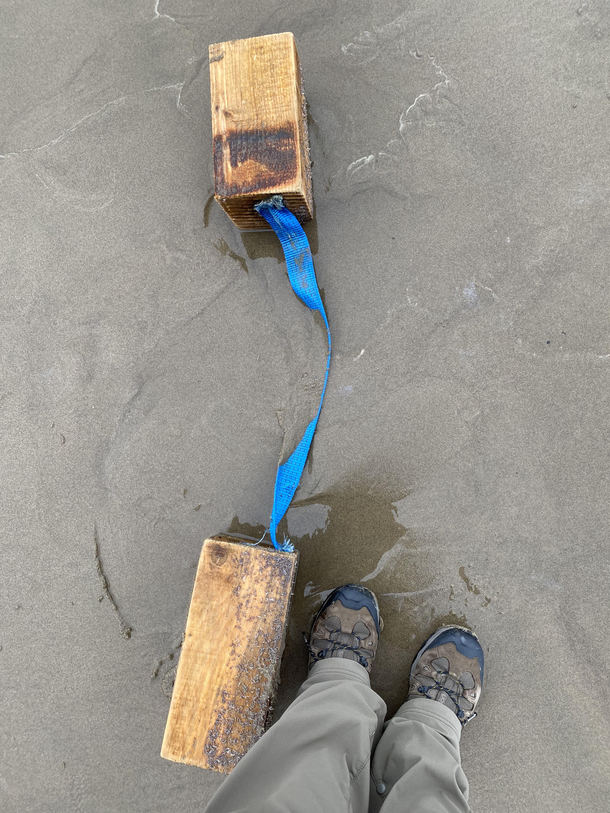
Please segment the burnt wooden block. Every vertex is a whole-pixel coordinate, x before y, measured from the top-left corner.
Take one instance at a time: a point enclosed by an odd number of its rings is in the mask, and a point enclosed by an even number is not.
[[[289,610],[298,564],[298,554],[280,552],[266,546],[253,546],[225,536],[217,536],[205,540],[200,557],[161,753],[164,758],[226,773],[230,772],[241,758],[264,733],[276,688]]]
[[[239,229],[270,229],[269,225],[253,208],[256,203],[275,194],[281,194],[286,205],[302,223],[312,218],[313,204],[306,106],[299,60],[293,33],[281,33],[247,39],[214,44],[209,47],[214,165],[215,197]]]

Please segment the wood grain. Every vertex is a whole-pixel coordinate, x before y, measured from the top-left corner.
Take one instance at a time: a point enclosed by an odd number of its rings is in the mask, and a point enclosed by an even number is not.
[[[229,774],[239,760],[264,733],[271,704],[275,691],[298,560],[298,553],[283,553],[266,546],[252,546],[224,536],[205,539],[201,554],[161,752],[161,757]]]
[[[215,198],[240,229],[269,229],[267,222],[253,210],[254,204],[275,194],[281,194],[287,206],[302,223],[312,218],[313,205],[306,107],[299,59],[293,34],[283,33],[214,44],[209,47],[214,161]]]

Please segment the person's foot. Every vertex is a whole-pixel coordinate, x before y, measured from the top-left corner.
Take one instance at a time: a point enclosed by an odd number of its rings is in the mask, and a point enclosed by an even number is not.
[[[323,604],[313,622],[309,642],[305,638],[310,655],[309,660],[309,669],[315,663],[329,657],[342,658],[358,662],[370,673],[377,649],[380,632],[383,626],[376,597],[371,591],[364,587],[354,584],[347,584],[332,591]]]
[[[441,703],[456,714],[463,726],[476,716],[475,708],[480,698],[483,679],[484,657],[482,648],[476,636],[472,631],[462,627],[442,627],[427,640],[415,658],[411,670],[408,700],[415,697],[425,697]]]

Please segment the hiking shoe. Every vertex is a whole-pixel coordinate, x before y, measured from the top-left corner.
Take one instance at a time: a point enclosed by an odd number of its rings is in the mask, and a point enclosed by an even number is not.
[[[309,661],[309,669],[315,663],[326,658],[333,657],[357,661],[370,673],[383,623],[380,617],[378,603],[374,593],[364,587],[354,584],[348,584],[333,590],[324,602],[313,623],[309,642],[305,639],[310,654]]]
[[[471,630],[461,627],[442,627],[427,640],[415,658],[411,669],[408,699],[415,697],[424,697],[440,702],[456,714],[463,726],[476,716],[475,707],[479,700],[483,681],[484,657],[482,648],[476,636]]]

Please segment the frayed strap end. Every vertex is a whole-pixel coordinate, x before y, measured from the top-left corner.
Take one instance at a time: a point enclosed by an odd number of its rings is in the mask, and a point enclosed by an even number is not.
[[[255,205],[254,208],[259,214],[263,208],[273,208],[280,209],[284,208],[283,196],[279,195],[275,195],[270,198],[264,200]]]
[[[278,547],[278,550],[291,553],[294,552],[294,546],[290,541],[289,539],[285,538],[283,543]]]

